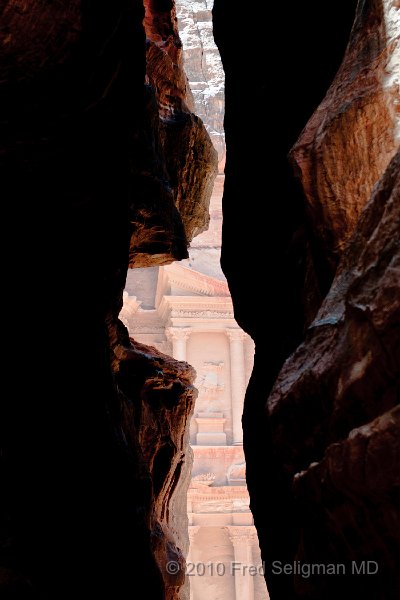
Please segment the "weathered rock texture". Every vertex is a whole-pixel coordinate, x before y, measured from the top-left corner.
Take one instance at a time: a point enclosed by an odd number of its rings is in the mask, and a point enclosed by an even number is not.
[[[326,442],[341,439],[353,428],[368,422],[395,405],[399,401],[400,347],[399,333],[400,317],[400,241],[399,237],[400,217],[400,153],[397,153],[360,218],[354,236],[344,252],[331,288],[314,321],[308,329],[303,343],[286,362],[268,399],[268,408],[276,442],[280,439],[287,448],[292,447],[296,460],[304,468],[325,450]],[[300,416],[308,405],[312,408],[303,427],[298,426]],[[280,453],[287,468],[292,464],[289,454]]]
[[[396,560],[399,546],[398,491],[400,482],[399,473],[400,410],[397,406],[369,423],[351,431],[349,437],[341,443],[332,444],[327,450],[323,460],[310,466],[305,473],[300,473],[295,482],[295,493],[301,500],[303,529],[302,542],[297,557],[302,562],[328,563],[333,559],[345,565],[347,577],[339,583],[319,576],[310,582],[298,576],[295,583],[299,598],[334,598],[344,589],[351,593],[359,593],[368,598],[398,598],[399,582]],[[364,563],[365,570],[371,574],[362,576]],[[327,552],[327,539],[330,547]]]
[[[128,446],[134,456],[138,457],[135,475],[139,481],[138,487],[147,491],[147,497],[142,498],[142,507],[146,512],[144,516],[150,533],[149,544],[163,579],[165,600],[172,600],[184,597],[182,589],[185,583],[185,559],[188,549],[186,494],[190,483],[192,456],[189,446],[189,425],[197,392],[193,385],[196,375],[194,368],[184,362],[180,362],[149,347],[130,339],[124,325],[117,321],[117,329],[111,324],[110,332],[113,371],[115,375],[122,412],[122,430]],[[167,567],[168,560],[178,567],[174,570]]]
[[[356,226],[362,210],[370,197],[373,186],[380,177],[400,143],[400,15],[398,3],[388,0],[359,3],[349,44],[342,64],[325,98],[316,111],[291,152],[291,157],[304,189],[309,217],[312,221],[319,252],[325,259],[323,267],[333,273],[344,249]]]
[[[161,264],[187,255],[187,239],[206,226],[211,180],[217,165],[216,154],[201,122],[186,106],[187,83],[184,75],[172,1],[148,2],[145,8],[140,0],[123,0],[54,2],[9,0],[0,5],[1,62],[0,67],[0,171],[3,214],[7,229],[3,341],[7,351],[5,369],[9,383],[2,419],[2,449],[0,579],[0,598],[70,599],[76,596],[118,598],[135,597],[138,577],[149,598],[176,598],[183,579],[181,568],[176,578],[168,578],[164,564],[169,557],[182,565],[185,547],[174,490],[185,485],[186,451],[186,424],[193,403],[193,371],[184,363],[179,363],[130,341],[118,319],[128,265]]]
[[[251,504],[266,566],[268,587],[272,600],[336,598],[345,595],[367,598],[393,599],[399,595],[400,583],[393,561],[400,551],[399,476],[398,466],[400,358],[399,185],[398,124],[398,2],[375,0],[352,3],[336,3],[328,8],[317,2],[258,8],[257,23],[283,28],[290,66],[271,60],[277,50],[268,37],[251,36],[250,49],[239,52],[237,38],[241,20],[222,2],[216,0],[214,9],[215,31],[226,74],[226,136],[228,149],[224,201],[223,265],[233,296],[237,318],[256,340],[255,366],[247,395],[243,420],[248,483]],[[346,563],[346,577],[279,575],[272,562],[293,564],[296,559],[307,564]],[[273,88],[276,105],[272,115],[258,116],[252,124],[239,122],[245,106],[240,91],[246,81],[251,81],[253,98],[261,98]],[[345,50],[345,23],[348,29],[356,11],[356,18],[342,66],[329,91],[296,143],[298,135],[331,83]],[[378,561],[379,571],[375,577],[351,574],[351,561]],[[295,143],[291,156],[304,189],[306,202],[290,183],[293,179],[286,167],[287,153]],[[269,151],[257,158],[251,151],[259,139],[266,140]],[[269,294],[263,294],[257,284],[257,271],[269,284]],[[238,209],[244,197],[251,218]],[[250,256],[263,256],[251,269]],[[268,68],[268,83],[259,75]],[[255,311],[254,298],[260,298],[260,307]],[[323,70],[329,79],[322,88]],[[229,20],[233,33],[223,26]]]
[[[184,49],[184,67],[189,80],[191,90],[193,95],[195,111],[203,119],[214,146],[218,150],[219,171],[223,172],[225,164],[226,154],[224,130],[223,125],[225,100],[224,95],[224,73],[219,52],[213,37],[212,14],[213,0],[178,0],[177,7],[178,26]]]
[[[304,342],[286,362],[268,399],[267,407],[275,452],[288,478],[296,478],[295,497],[300,506],[299,521],[301,542],[295,559],[311,563],[321,557],[327,563],[346,563],[349,574],[352,560],[370,560],[379,563],[379,576],[346,581],[347,588],[361,591],[364,587],[377,598],[396,598],[400,589],[400,577],[393,563],[400,550],[400,507],[398,501],[400,486],[400,471],[398,465],[400,423],[397,405],[400,397],[400,183],[400,153],[398,153],[375,189],[371,199],[359,220],[355,234],[344,252],[332,287],[315,320],[307,331]],[[334,597],[343,587],[343,582],[313,578],[307,582],[299,576],[296,586],[302,598]]]
[[[147,127],[142,133],[148,153],[138,156],[139,175],[140,181],[144,182],[143,209],[139,211],[134,206],[134,226],[131,249],[130,267],[139,267],[170,263],[172,258],[179,259],[187,257],[187,242],[207,228],[209,221],[208,207],[217,170],[217,154],[200,118],[190,111],[188,104],[192,98],[183,66],[182,46],[178,33],[174,4],[168,1],[156,2],[146,0],[144,25],[147,39],[146,61],[147,65],[146,108]],[[181,218],[185,229],[178,225]]]

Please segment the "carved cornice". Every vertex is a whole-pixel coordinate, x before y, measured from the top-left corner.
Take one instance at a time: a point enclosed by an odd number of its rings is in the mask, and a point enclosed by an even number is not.
[[[229,297],[230,295],[228,286],[226,282],[199,272],[185,266],[176,264],[166,266],[162,267],[164,278],[164,286],[177,287],[181,289],[186,290],[195,294],[202,294],[206,296],[222,296]]]
[[[243,447],[239,446],[230,445],[226,446],[210,447],[193,445],[192,450],[195,456],[195,457],[205,459],[217,459],[221,457],[231,462],[243,462],[244,458]]]
[[[192,310],[172,310],[170,316],[173,318],[198,319],[205,318],[224,319],[228,319],[233,318],[233,312],[223,312],[215,310]]]
[[[246,486],[225,486],[223,487],[204,487],[200,489],[198,488],[189,488],[188,493],[188,497],[192,502],[223,501],[242,499],[249,501],[249,494]]]
[[[193,320],[211,320],[228,321],[225,327],[235,323],[232,300],[226,297],[178,296],[174,296],[164,295],[160,300],[158,307],[158,313],[161,320],[166,323],[171,319],[176,319],[192,321]]]
[[[159,327],[155,328],[150,325],[144,325],[142,320],[138,319],[129,320],[129,329],[133,336],[137,334],[163,335],[165,331],[163,327]]]

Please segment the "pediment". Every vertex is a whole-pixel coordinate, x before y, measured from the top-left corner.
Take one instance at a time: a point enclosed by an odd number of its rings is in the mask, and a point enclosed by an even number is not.
[[[227,283],[216,278],[209,276],[177,263],[171,265],[160,267],[157,291],[157,299],[156,303],[159,304],[163,296],[176,296],[231,297]]]

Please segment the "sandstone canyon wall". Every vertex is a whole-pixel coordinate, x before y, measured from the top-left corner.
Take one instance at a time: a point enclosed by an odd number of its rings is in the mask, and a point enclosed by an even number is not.
[[[7,0],[0,6],[0,164],[4,235],[3,379],[0,597],[48,600],[103,596],[118,599],[145,593],[150,598],[178,598],[183,581],[183,558],[187,545],[176,517],[180,498],[174,492],[185,487],[187,424],[195,395],[192,369],[131,340],[118,319],[127,267],[157,265],[187,256],[187,241],[207,226],[207,209],[218,160],[204,127],[192,111],[193,103],[182,68],[182,55],[172,0],[73,0],[67,4],[37,0]],[[335,598],[342,594],[385,600],[398,597],[399,583],[394,561],[399,552],[398,400],[399,392],[398,160],[396,156],[396,18],[400,8],[396,0],[361,0],[356,11],[355,1],[262,3],[240,10],[232,3],[214,0],[215,31],[226,71],[226,131],[228,151],[224,205],[223,261],[240,324],[255,338],[257,354],[244,412],[247,477],[272,599]],[[271,562],[324,561],[376,560],[382,568],[377,578],[310,579],[275,576]],[[306,201],[296,184],[286,156],[329,87],[343,57],[355,11],[356,19],[346,57],[330,90],[290,155],[304,188]],[[275,41],[279,31],[292,60],[285,62]],[[176,577],[166,574],[165,560],[176,560],[179,567]],[[261,141],[267,151],[256,151]]]
[[[225,78],[220,56],[214,40],[212,17],[212,11],[214,0],[181,0],[176,3],[181,38],[184,48],[184,63],[185,71],[189,80],[196,114],[203,120],[214,146],[218,151],[219,172],[223,174],[226,158],[226,151],[224,129],[223,125],[225,100],[224,95]]]
[[[222,24],[233,14],[217,0],[214,9],[215,32],[226,72],[226,131],[228,152],[224,205],[223,265],[231,288],[238,320],[256,340],[255,367],[247,395],[243,421],[248,483],[252,507],[267,568],[267,580],[271,599],[356,597],[390,599],[398,597],[400,582],[395,563],[400,551],[399,492],[400,303],[399,238],[399,74],[400,7],[397,2],[383,0],[337,3],[328,9],[313,1],[297,9],[293,2],[289,19],[278,6],[259,11],[256,20],[268,29],[282,25],[293,62],[290,67],[277,57],[275,44],[266,35],[261,42],[251,35],[251,49],[239,52],[236,38]],[[276,99],[274,114],[256,113],[257,134],[240,124],[246,101],[238,93],[251,80],[253,102],[260,107],[264,96]],[[344,576],[304,576],[292,566],[296,564],[345,564]],[[257,293],[256,270],[262,271],[270,293],[261,295],[257,317],[245,290],[251,286],[253,302]],[[379,566],[375,576],[352,573],[352,562],[369,561]],[[294,186],[286,164],[291,145],[290,159],[304,191],[304,197]],[[264,139],[269,151],[247,159],[257,139]],[[241,201],[254,195],[256,200],[244,203],[251,216],[234,214]],[[250,253],[257,257],[251,274],[244,264]],[[346,52],[345,31],[356,14]],[[286,576],[279,568],[285,564],[293,567]],[[255,172],[251,180],[245,171],[251,164]],[[246,235],[246,224],[253,235]]]
[[[4,336],[8,390],[2,417],[1,547],[0,598],[70,599],[78,596],[119,598],[136,597],[144,587],[149,598],[177,598],[184,579],[185,523],[177,519],[180,494],[174,494],[188,479],[187,426],[195,395],[193,369],[129,339],[125,328],[118,320],[127,267],[164,264],[186,256],[188,240],[207,227],[209,200],[218,160],[202,121],[189,110],[190,96],[182,65],[182,54],[172,1],[111,0],[102,3],[77,0],[68,3],[8,0],[0,8],[1,61],[0,72],[0,164],[4,221],[7,225],[5,273]],[[177,560],[179,572],[170,578],[165,569],[166,560]]]

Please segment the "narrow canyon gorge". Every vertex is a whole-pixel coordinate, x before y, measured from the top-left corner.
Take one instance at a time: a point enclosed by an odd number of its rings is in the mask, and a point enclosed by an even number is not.
[[[70,600],[74,598],[189,600],[185,565],[189,544],[186,499],[191,477],[190,424],[198,394],[194,367],[132,337],[121,316],[128,269],[159,268],[197,256],[196,235],[208,235],[215,180],[221,189],[225,172],[221,264],[229,286],[236,322],[255,342],[256,353],[244,404],[243,433],[247,485],[271,600],[335,600],[342,595],[369,600],[396,600],[400,593],[400,412],[400,3],[396,0],[341,0],[329,5],[318,0],[238,6],[223,0],[184,0],[179,10],[195,12],[198,22],[211,22],[225,73],[225,138],[222,133],[223,101],[218,88],[202,113],[194,73],[200,63],[212,83],[217,62],[206,62],[197,45],[185,68],[174,0],[69,0],[4,0],[0,6],[0,165],[4,231],[4,399],[1,404],[0,600]],[[302,566],[323,565],[307,575]]]

